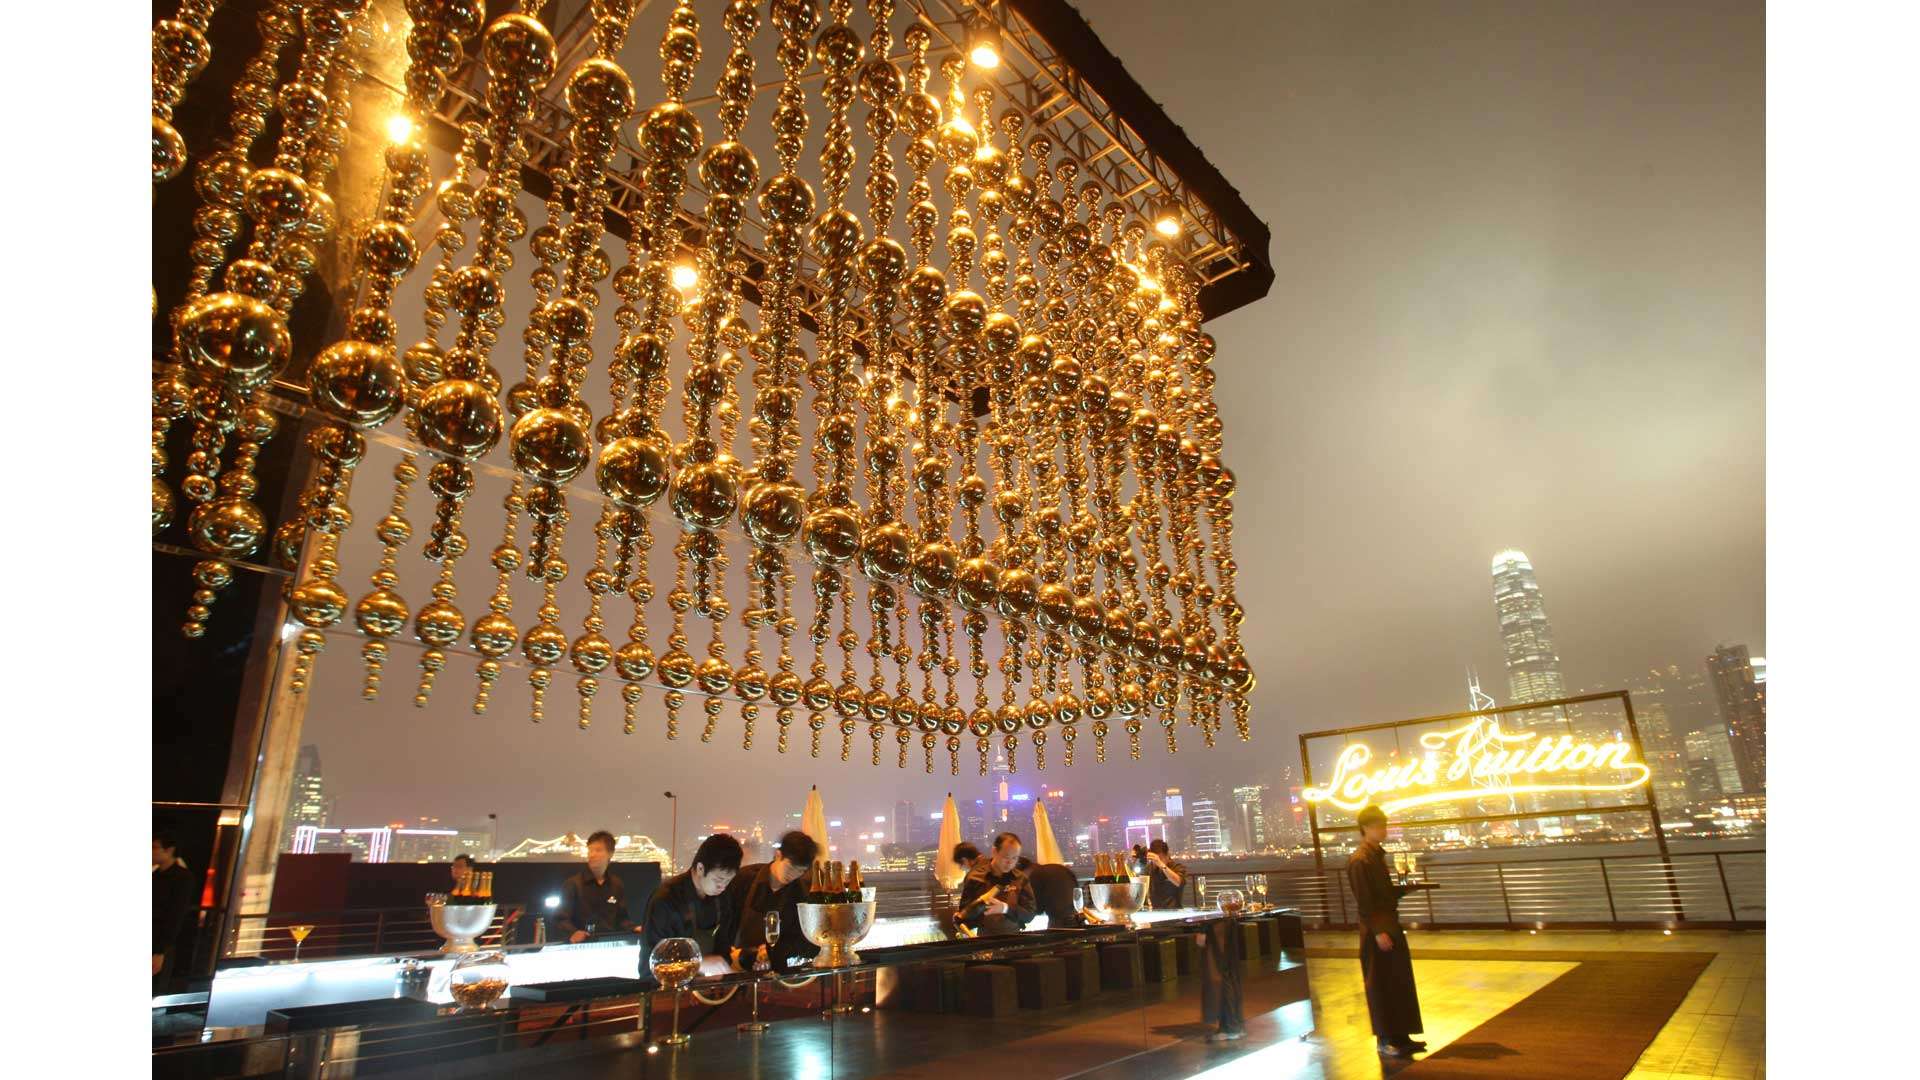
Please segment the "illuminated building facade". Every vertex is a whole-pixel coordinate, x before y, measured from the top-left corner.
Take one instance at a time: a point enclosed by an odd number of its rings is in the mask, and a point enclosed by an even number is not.
[[[1222,855],[1228,853],[1221,814],[1214,799],[1204,796],[1193,800],[1190,824],[1191,834],[1191,851],[1196,855]]]
[[[1509,548],[1495,555],[1492,561],[1493,590],[1509,685],[1509,704],[1522,704],[1566,698],[1566,687],[1534,569],[1524,552]],[[1543,722],[1553,718],[1544,715],[1530,722]]]
[[[1689,772],[1697,803],[1745,793],[1734,750],[1725,728],[1687,734],[1685,741]]]
[[[1187,816],[1186,796],[1179,787],[1169,787],[1151,792],[1148,805],[1150,815],[1165,819],[1165,837],[1171,849],[1176,852],[1189,851],[1191,842],[1190,822]]]
[[[297,831],[303,826],[317,830],[327,826],[328,807],[323,788],[320,756],[316,745],[308,744],[300,748],[295,766],[281,847],[282,851],[293,851]]]
[[[1233,798],[1237,827],[1235,834],[1243,851],[1259,851],[1265,849],[1271,841],[1266,822],[1266,797],[1268,789],[1266,785],[1246,785],[1233,788]]]
[[[1735,763],[1740,774],[1741,792],[1764,793],[1766,760],[1764,683],[1757,680],[1747,645],[1720,645],[1707,660],[1708,673],[1713,683]]]

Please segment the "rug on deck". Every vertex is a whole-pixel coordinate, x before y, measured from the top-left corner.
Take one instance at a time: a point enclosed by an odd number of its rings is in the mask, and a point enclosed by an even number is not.
[[[1602,952],[1543,950],[1425,950],[1415,952],[1417,960],[1561,960],[1579,964],[1542,988],[1431,1054],[1395,1072],[1397,1080],[1620,1080],[1629,1073],[1714,957],[1711,953]],[[1311,949],[1308,956],[1347,956],[1348,950]]]

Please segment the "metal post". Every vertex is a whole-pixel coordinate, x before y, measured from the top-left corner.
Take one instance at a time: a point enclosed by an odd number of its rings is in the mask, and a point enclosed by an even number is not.
[[[1603,878],[1603,884],[1605,888],[1609,907],[1610,920],[1617,925],[1619,921],[1614,899],[1611,889],[1610,880],[1606,864],[1606,857],[1598,857],[1598,860]]]
[[[1674,877],[1671,857],[1664,834],[1655,796],[1656,788],[1650,782],[1647,787],[1646,808],[1651,822],[1658,850],[1667,869],[1669,894],[1679,921],[1685,921],[1686,917],[1683,899]],[[1618,695],[1622,702],[1634,753],[1643,763],[1646,759],[1629,692],[1621,690]]]
[[[377,914],[376,921],[375,937],[372,952],[377,955],[381,953],[384,939],[384,926],[386,915],[385,909],[381,909]]]
[[[1513,929],[1517,928],[1512,917],[1511,908],[1504,877],[1503,865],[1496,863],[1495,867],[1508,928]]]
[[[1714,858],[1727,903],[1729,921],[1737,921],[1737,915],[1720,852],[1714,852]]]

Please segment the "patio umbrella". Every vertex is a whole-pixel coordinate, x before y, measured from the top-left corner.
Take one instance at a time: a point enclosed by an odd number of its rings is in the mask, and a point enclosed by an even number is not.
[[[811,787],[803,812],[801,830],[816,841],[818,850],[815,862],[824,862],[829,860],[829,844],[826,818],[821,798],[816,785]]]
[[[1064,857],[1058,845],[1043,801],[1035,798],[1033,812],[1034,844],[1033,859],[1036,864],[1065,864],[1069,861]]]
[[[949,792],[943,810],[942,821],[934,865],[935,878],[943,888],[950,890],[957,888],[965,876],[966,870],[953,863],[952,850],[961,842],[961,826],[960,817],[952,796]]]

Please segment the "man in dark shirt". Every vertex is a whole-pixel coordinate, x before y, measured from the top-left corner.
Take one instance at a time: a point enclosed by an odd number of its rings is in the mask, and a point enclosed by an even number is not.
[[[1026,875],[1016,866],[1023,850],[1018,835],[1004,831],[994,838],[991,852],[978,860],[964,882],[958,920],[960,924],[975,930],[983,936],[998,936],[1018,933],[1035,917],[1033,893]]]
[[[806,899],[806,875],[819,853],[817,842],[806,833],[795,830],[782,835],[773,862],[744,869],[733,888],[738,891],[739,905],[733,955],[736,966],[748,971],[764,963],[777,972],[785,972],[793,962],[814,958],[821,948],[807,941],[799,926],[798,904]],[[764,919],[768,912],[779,912],[778,940],[769,946]],[[738,881],[748,882],[743,888]]]
[[[1411,1037],[1423,1029],[1407,938],[1397,918],[1397,905],[1407,889],[1392,883],[1382,845],[1387,835],[1387,816],[1378,806],[1369,805],[1356,815],[1362,841],[1347,864],[1348,879],[1356,900],[1360,933],[1360,956],[1369,1015],[1380,1053],[1404,1058],[1426,1049],[1426,1044]]]
[[[177,842],[169,835],[153,836],[153,907],[152,963],[153,993],[159,994],[172,977],[178,941],[198,908],[194,876],[177,856]]]
[[[1073,893],[1078,884],[1077,876],[1072,867],[1061,864],[1020,865],[1028,861],[1022,858],[1016,867],[1027,874],[1037,911],[1047,916],[1049,929],[1073,928],[1087,926],[1087,921],[1073,901]]]
[[[668,938],[687,937],[699,942],[704,956],[725,956],[735,936],[736,912],[722,899],[739,870],[744,852],[739,840],[725,833],[708,836],[697,849],[690,868],[663,881],[651,897],[643,919],[641,962],[643,969],[654,947]]]
[[[1164,839],[1155,839],[1143,855],[1149,880],[1149,905],[1154,910],[1168,910],[1180,907],[1186,875],[1186,867],[1171,859],[1169,846]]]
[[[600,829],[589,836],[587,844],[587,867],[565,882],[555,918],[556,932],[569,943],[584,942],[595,936],[635,932],[638,928],[628,912],[622,880],[609,869],[615,846],[614,837],[608,832]]]

